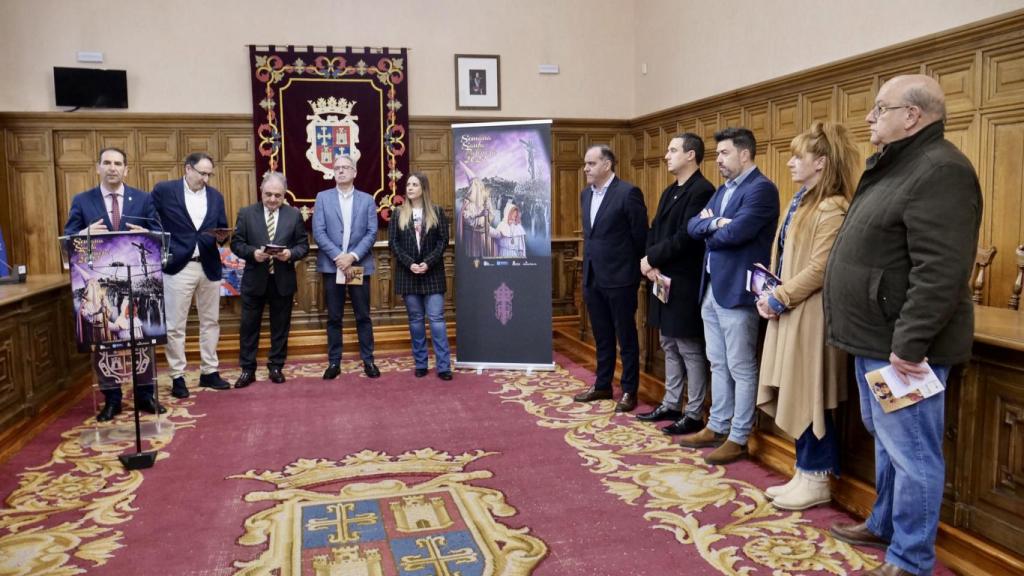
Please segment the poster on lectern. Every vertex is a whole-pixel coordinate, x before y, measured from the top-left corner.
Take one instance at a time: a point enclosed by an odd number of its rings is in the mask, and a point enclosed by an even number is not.
[[[455,215],[452,233],[455,239],[456,366],[463,368],[528,369],[553,369],[552,339],[551,218],[551,120],[453,125],[453,157],[455,161]]]

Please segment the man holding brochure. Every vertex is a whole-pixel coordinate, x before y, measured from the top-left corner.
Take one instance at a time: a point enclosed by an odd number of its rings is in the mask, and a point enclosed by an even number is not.
[[[298,210],[285,204],[287,185],[284,175],[279,172],[266,172],[261,187],[262,202],[249,205],[239,210],[231,243],[232,252],[246,262],[241,282],[242,313],[239,335],[239,361],[242,372],[234,385],[235,389],[247,387],[256,380],[256,359],[264,307],[269,306],[271,342],[268,364],[269,379],[278,384],[286,382],[282,370],[287,354],[287,347],[294,293],[297,289],[295,263],[305,257],[309,249],[308,238],[301,214]]]
[[[375,266],[373,251],[378,226],[375,202],[371,194],[355,189],[356,166],[352,157],[338,154],[333,164],[335,172],[336,187],[322,191],[317,195],[312,227],[314,237],[318,246],[317,271],[322,273],[325,297],[328,309],[328,366],[323,375],[325,381],[339,376],[342,351],[342,319],[346,296],[350,297],[355,317],[361,357],[363,361],[365,375],[370,378],[379,378],[380,372],[374,362],[374,341],[370,311],[368,282],[363,279],[372,274]]]
[[[695,133],[684,133],[671,139],[665,156],[666,168],[676,179],[662,194],[648,234],[645,256],[640,261],[641,271],[655,287],[669,279],[668,299],[660,298],[653,290],[649,296],[648,325],[659,328],[661,347],[665,355],[665,392],[661,404],[652,411],[636,416],[639,421],[673,421],[661,430],[668,434],[691,434],[704,428],[703,408],[708,378],[708,365],[704,349],[704,330],[699,301],[701,271],[704,255],[704,243],[689,236],[685,225],[706,206],[714,192],[714,186],[704,177],[699,168],[704,156],[704,141]],[[685,376],[688,400],[683,411],[680,405]]]
[[[968,282],[975,254],[982,211],[982,197],[976,173],[967,158],[944,138],[945,103],[941,87],[930,75],[896,76],[881,87],[866,120],[878,152],[870,158],[826,266],[824,301],[828,343],[853,354],[859,388],[862,420],[875,439],[876,503],[865,523],[833,526],[832,535],[848,543],[887,548],[884,566],[867,573],[877,575],[931,574],[935,559],[934,547],[944,483],[943,437],[944,423],[944,384],[952,366],[969,359],[973,340],[973,310]],[[920,393],[916,402],[886,412],[871,390],[868,373],[889,368],[889,387],[895,395],[912,387]]]

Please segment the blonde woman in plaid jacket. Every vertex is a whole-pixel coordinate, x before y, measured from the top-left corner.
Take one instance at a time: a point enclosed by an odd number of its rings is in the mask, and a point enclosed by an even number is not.
[[[396,293],[403,298],[407,309],[416,377],[424,377],[428,372],[425,320],[429,323],[434,350],[437,375],[443,380],[452,380],[449,346],[444,315],[444,299],[446,284],[443,254],[449,242],[448,222],[442,209],[431,202],[429,181],[423,173],[415,172],[407,178],[406,200],[398,209],[389,227],[389,246],[395,257],[394,274]]]

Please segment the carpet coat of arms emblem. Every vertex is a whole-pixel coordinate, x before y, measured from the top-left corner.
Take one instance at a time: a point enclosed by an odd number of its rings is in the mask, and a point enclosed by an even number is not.
[[[248,517],[239,545],[269,546],[256,560],[234,562],[239,575],[265,574],[331,576],[444,576],[529,575],[547,553],[547,546],[526,528],[512,529],[497,522],[495,518],[513,516],[516,510],[507,504],[501,491],[472,485],[468,482],[493,476],[488,470],[464,472],[464,466],[493,453],[481,451],[454,456],[428,448],[394,456],[365,450],[336,462],[328,460],[298,460],[281,471],[250,472],[232,477],[260,480],[276,485],[276,491],[247,493],[246,502],[277,501],[276,505]],[[415,484],[393,478],[397,474],[425,479]]]

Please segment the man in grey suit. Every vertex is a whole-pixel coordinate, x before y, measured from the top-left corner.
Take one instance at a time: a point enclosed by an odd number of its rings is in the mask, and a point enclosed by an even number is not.
[[[309,248],[308,237],[301,214],[297,209],[284,204],[287,185],[284,175],[279,172],[266,172],[261,187],[262,201],[240,209],[231,243],[231,251],[246,262],[241,284],[242,312],[239,338],[240,342],[239,360],[242,373],[234,384],[234,388],[245,388],[255,381],[256,358],[264,306],[269,305],[271,345],[268,361],[269,379],[278,384],[286,382],[282,370],[287,354],[287,345],[294,294],[297,289],[295,263],[305,257]]]
[[[342,351],[342,319],[346,295],[351,296],[364,372],[368,378],[377,378],[381,373],[374,363],[373,351],[374,343],[370,314],[368,278],[374,271],[375,263],[372,251],[377,231],[377,216],[373,196],[355,188],[354,180],[357,173],[354,160],[349,155],[338,155],[334,162],[336,187],[322,191],[317,195],[313,220],[313,234],[318,246],[317,271],[323,274],[324,293],[328,309],[327,335],[329,364],[323,375],[325,381],[339,376]],[[354,284],[359,267],[363,268],[361,282]]]

